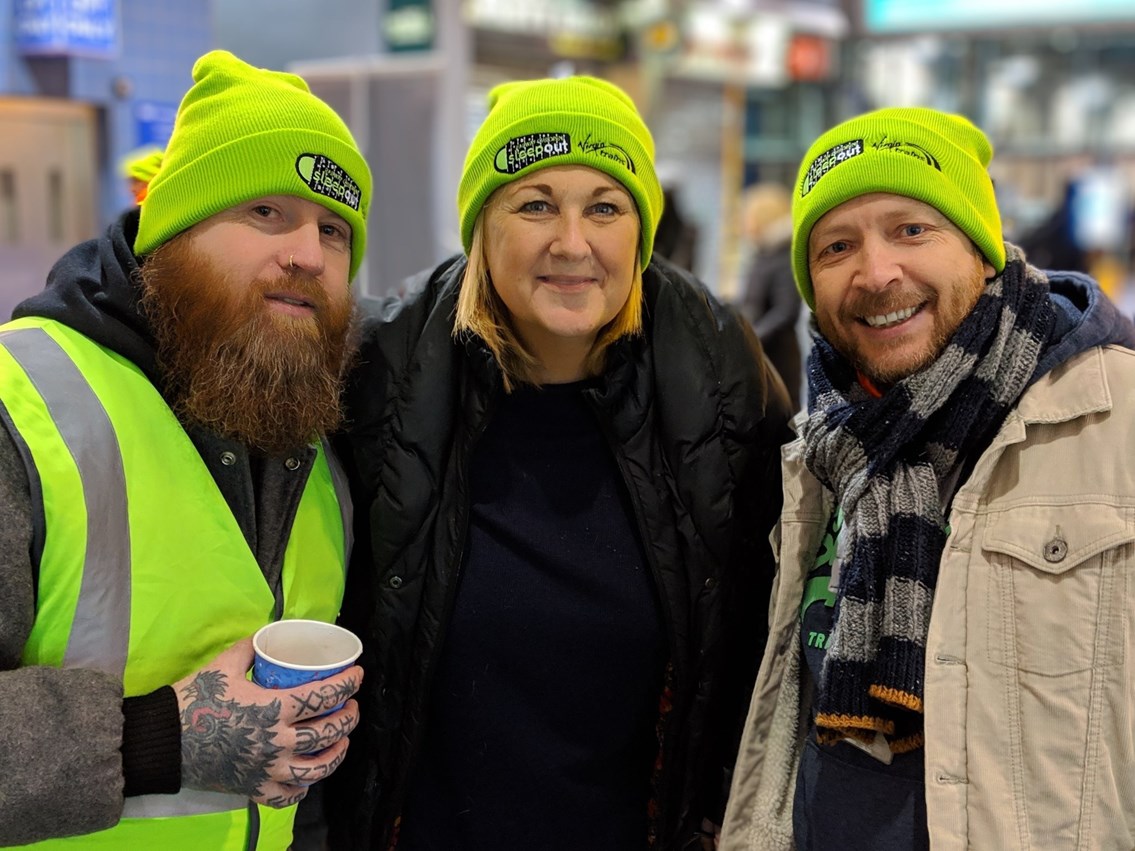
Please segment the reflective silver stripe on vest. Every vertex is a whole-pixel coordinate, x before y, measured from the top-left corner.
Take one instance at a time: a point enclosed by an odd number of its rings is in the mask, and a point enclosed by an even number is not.
[[[155,818],[202,815],[245,809],[249,803],[247,798],[239,795],[193,790],[183,790],[175,795],[147,795],[125,798],[123,818]]]
[[[95,669],[123,679],[126,667],[129,636],[131,577],[130,542],[124,471],[116,435],[104,408],[74,362],[51,336],[39,328],[9,330],[0,334],[0,342],[24,370],[42,398],[77,467],[82,482],[87,515],[86,555],[74,618],[62,666]]]
[[[340,508],[344,534],[344,565],[349,564],[353,545],[353,505],[351,499],[346,475],[337,457],[326,438],[322,438],[321,443],[330,471],[333,485]]]

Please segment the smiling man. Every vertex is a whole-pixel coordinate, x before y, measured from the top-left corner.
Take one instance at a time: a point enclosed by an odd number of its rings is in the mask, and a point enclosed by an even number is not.
[[[797,285],[820,330],[809,363],[809,408],[797,421],[800,438],[786,448],[778,581],[770,631],[733,780],[721,849],[876,850],[1129,848],[1135,846],[1135,750],[1135,467],[1135,331],[1086,275],[1037,270],[1003,236],[988,166],[993,147],[967,119],[927,109],[896,108],[867,113],[837,126],[816,140],[802,163],[794,197],[793,263]]]
[[[282,616],[334,621],[341,606],[350,538],[350,502],[322,435],[340,423],[339,388],[352,348],[352,279],[363,257],[371,178],[365,161],[342,120],[294,75],[254,68],[217,50],[198,59],[169,143],[140,210],[127,213],[101,237],[73,248],[55,265],[44,292],[18,306],[15,320],[0,328],[0,588],[0,686],[0,845],[96,849],[285,849],[291,845],[295,803],[341,763],[360,712],[352,696],[363,678],[357,666],[313,686],[271,691],[247,681],[253,631]]]

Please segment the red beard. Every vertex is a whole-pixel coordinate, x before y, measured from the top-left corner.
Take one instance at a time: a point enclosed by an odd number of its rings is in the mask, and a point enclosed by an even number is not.
[[[279,455],[291,452],[334,430],[342,420],[340,393],[343,378],[355,350],[355,305],[350,295],[333,300],[316,278],[301,270],[291,270],[284,281],[257,280],[243,286],[233,281],[194,248],[191,237],[179,236],[156,249],[141,268],[142,306],[151,323],[157,344],[158,364],[166,381],[165,394],[178,418],[241,442],[262,454]],[[283,289],[302,297],[314,307],[311,315],[290,315],[270,310],[264,294]]]

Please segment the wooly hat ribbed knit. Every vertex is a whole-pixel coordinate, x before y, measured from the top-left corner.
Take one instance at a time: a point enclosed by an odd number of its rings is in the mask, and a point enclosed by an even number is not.
[[[792,257],[795,280],[805,302],[814,309],[814,294],[808,266],[808,242],[813,227],[824,214],[847,201],[869,193],[884,192],[913,198],[935,207],[973,241],[999,274],[1006,265],[1001,222],[992,181],[987,170],[994,151],[988,137],[965,117],[926,108],[884,108],[855,117],[827,131],[814,142],[803,159],[794,191]]]
[[[143,205],[134,250],[137,255],[147,254],[172,237],[208,217],[237,204],[268,195],[293,195],[318,203],[342,217],[352,229],[350,279],[354,277],[365,255],[367,214],[372,187],[370,170],[345,123],[332,108],[311,93],[305,81],[294,74],[252,67],[229,52],[217,50],[200,57],[191,71],[194,83],[181,102],[169,142]]]
[[[489,93],[490,112],[476,134],[467,153],[457,199],[462,241],[466,253],[470,252],[475,221],[489,196],[499,187],[543,168],[581,164],[602,171],[621,183],[635,200],[641,225],[640,264],[645,269],[651,257],[655,233],[663,208],[663,194],[655,171],[653,138],[630,97],[618,85],[586,75],[565,78],[509,82],[498,86]]]

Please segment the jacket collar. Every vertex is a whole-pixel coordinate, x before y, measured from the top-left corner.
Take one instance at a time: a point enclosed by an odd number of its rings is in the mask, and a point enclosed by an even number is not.
[[[1041,377],[1023,394],[1015,410],[1016,415],[1026,424],[1038,424],[1067,422],[1086,415],[1110,411],[1113,405],[1112,396],[1103,361],[1103,347],[1095,346],[1077,354]]]

